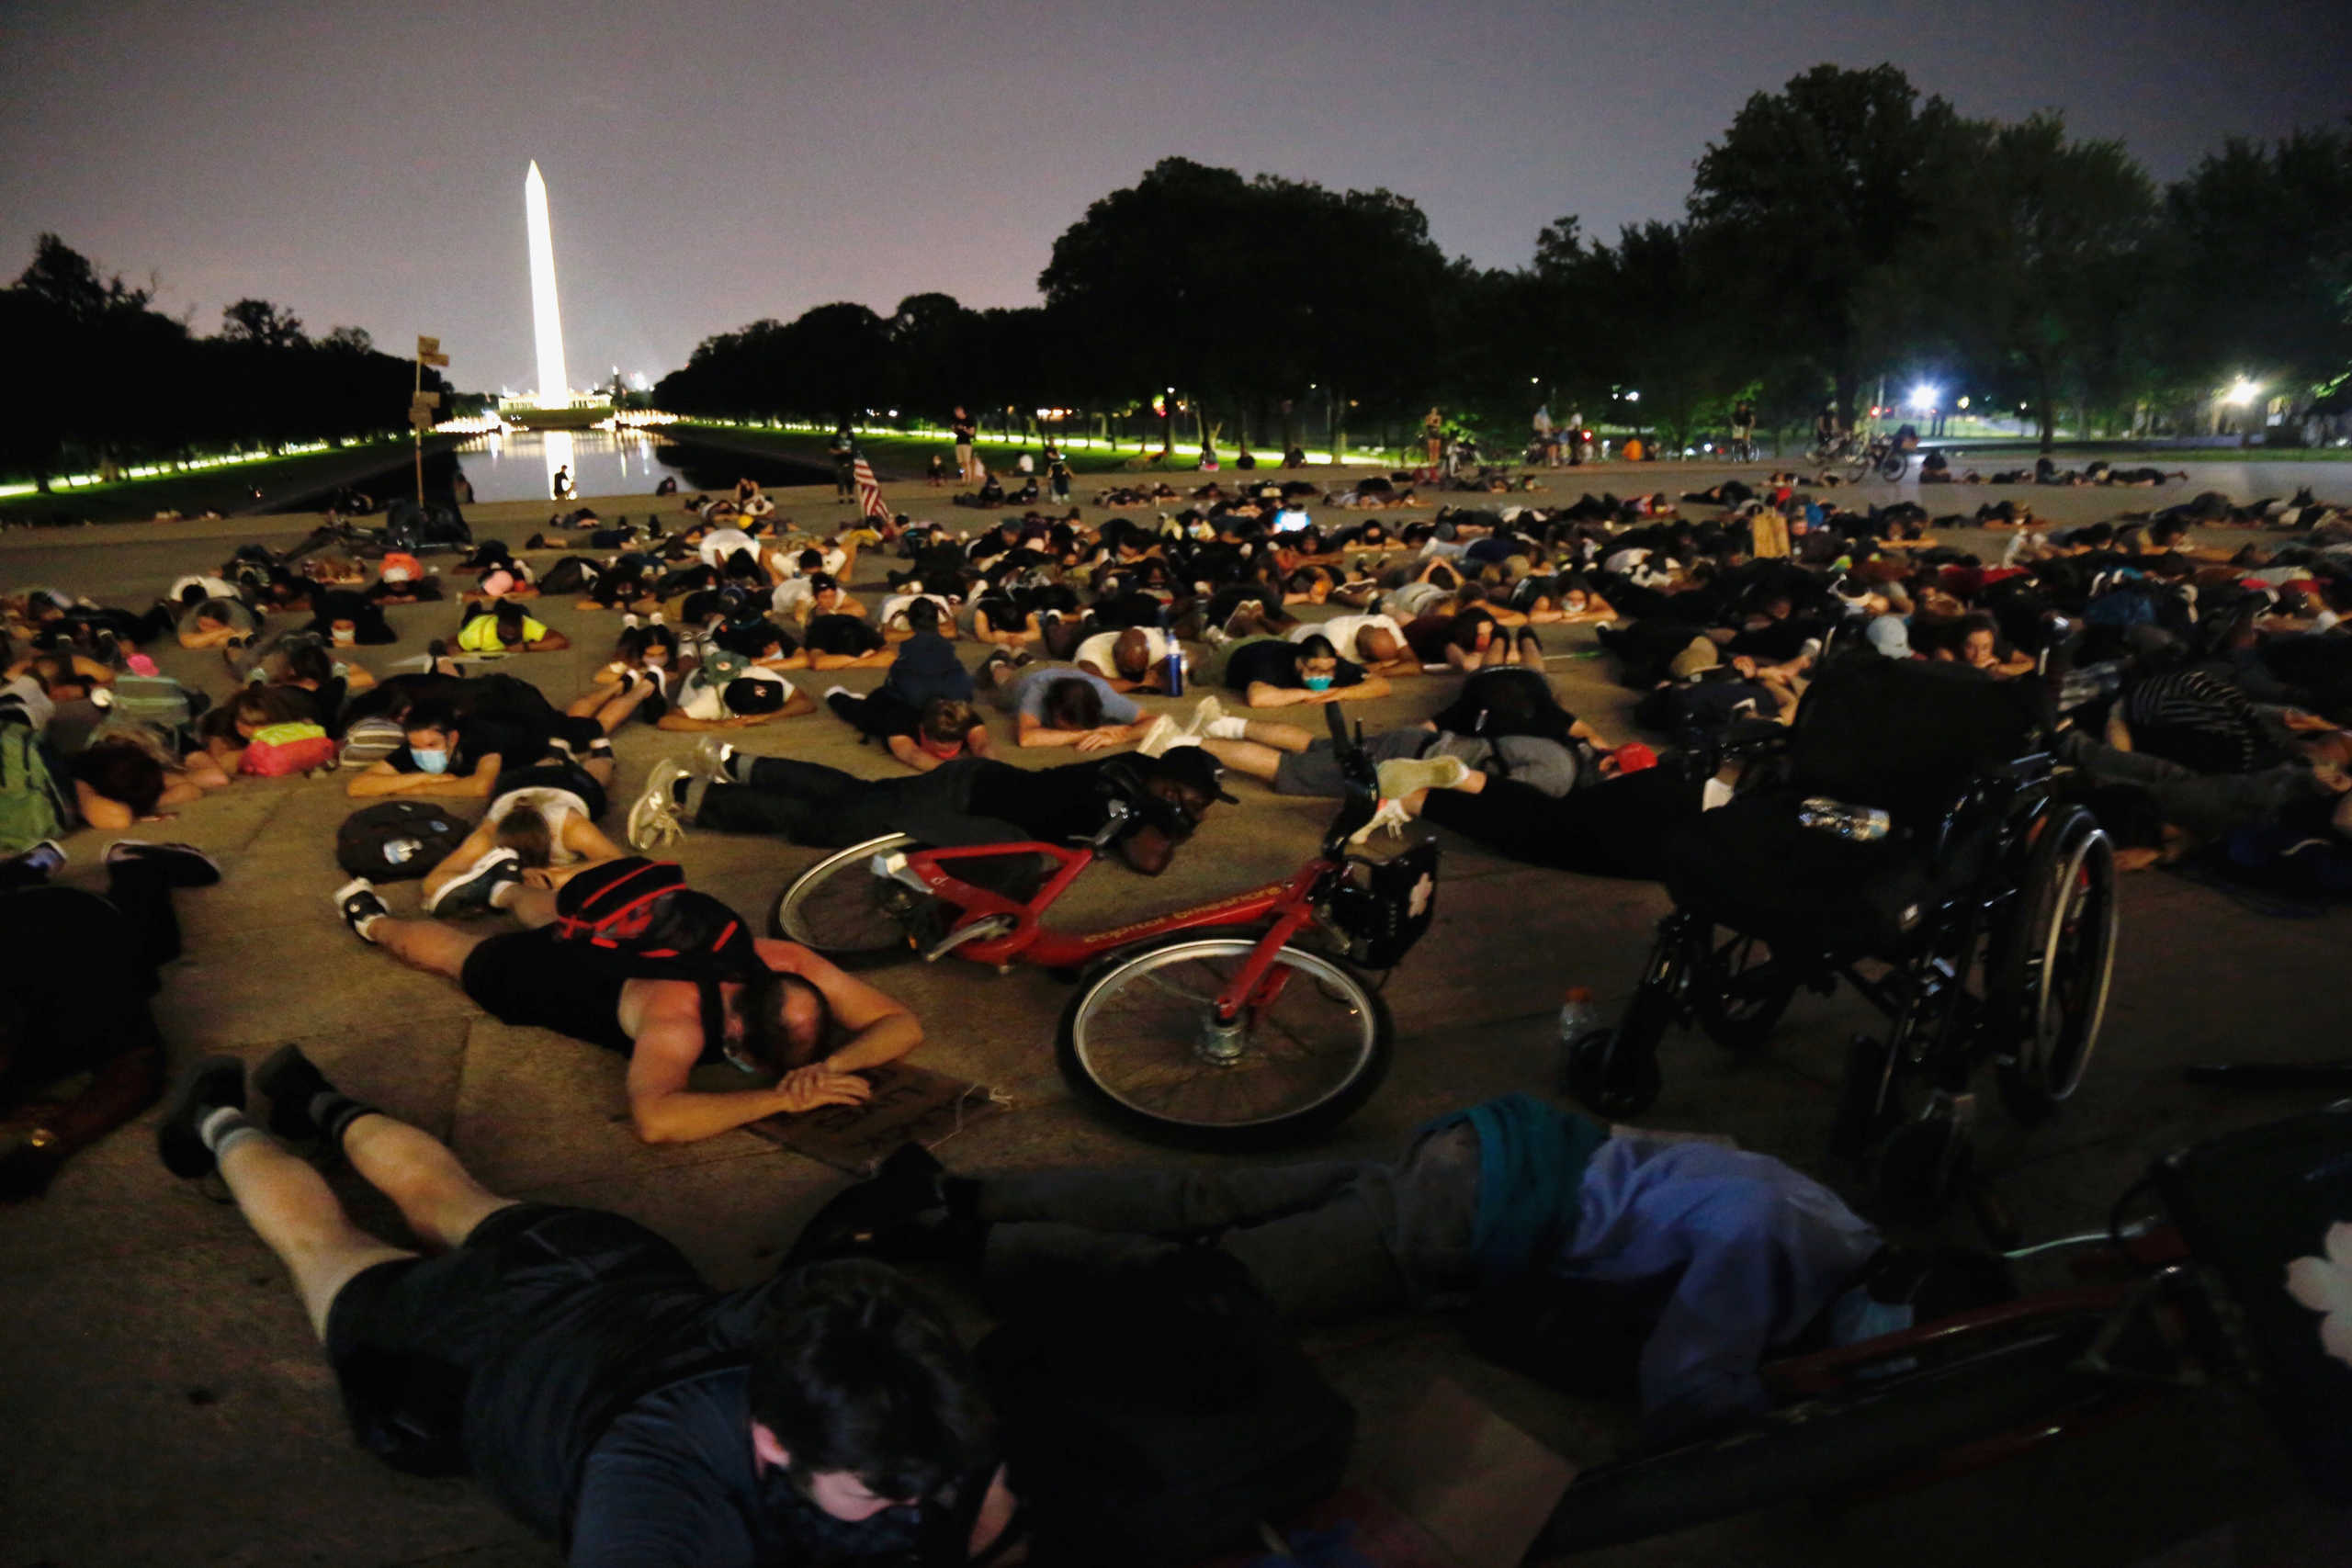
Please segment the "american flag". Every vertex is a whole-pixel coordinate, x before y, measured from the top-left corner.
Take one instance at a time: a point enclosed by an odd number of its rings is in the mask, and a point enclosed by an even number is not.
[[[891,513],[883,498],[878,482],[868,461],[862,454],[854,459],[854,474],[856,491],[864,515],[886,524],[891,521]]]

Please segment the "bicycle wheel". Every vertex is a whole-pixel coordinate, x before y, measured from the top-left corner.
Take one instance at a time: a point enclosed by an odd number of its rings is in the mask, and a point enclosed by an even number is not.
[[[1737,1432],[1642,1459],[1600,1466],[1571,1484],[1529,1553],[1531,1559],[1621,1543],[1791,1501],[1848,1483],[1900,1474],[1958,1447],[2094,1404],[2138,1396],[2137,1389],[2099,1379],[2074,1364],[2103,1322],[2101,1314],[2037,1325],[2020,1337],[1923,1372],[1891,1375],[1774,1412]]]
[[[914,846],[916,840],[902,832],[877,837],[837,852],[816,863],[786,886],[771,916],[771,934],[801,944],[843,966],[854,968],[906,957],[912,952],[904,918],[923,895],[872,872],[871,863],[878,855]]]
[[[1899,482],[1904,478],[1907,468],[1907,457],[1899,450],[1891,450],[1878,460],[1877,468],[1880,477],[1887,482]]]
[[[1217,1021],[1215,999],[1258,947],[1255,936],[1191,934],[1168,939],[1117,955],[1085,983],[1065,1009],[1057,1034],[1057,1062],[1077,1093],[1144,1135],[1200,1147],[1261,1147],[1317,1136],[1343,1121],[1373,1095],[1387,1070],[1393,1049],[1393,1026],[1385,1003],[1351,970],[1297,946],[1282,947],[1242,1016],[1227,1026]]]

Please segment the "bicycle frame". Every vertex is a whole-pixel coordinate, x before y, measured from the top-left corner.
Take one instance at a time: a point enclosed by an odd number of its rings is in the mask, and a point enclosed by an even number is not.
[[[1315,920],[1314,896],[1339,863],[1322,855],[1308,861],[1283,882],[1264,884],[1204,904],[1098,931],[1073,933],[1048,930],[1042,922],[1046,910],[1101,857],[1101,850],[1027,841],[909,851],[894,875],[961,910],[951,932],[990,919],[1011,921],[1010,930],[957,943],[955,955],[1006,968],[1019,962],[1051,968],[1080,968],[1122,948],[1193,930],[1268,922],[1255,950],[1218,997],[1218,1015],[1228,1021],[1247,1008],[1272,1005],[1287,976],[1267,976],[1276,953]],[[945,863],[1023,853],[1043,854],[1057,865],[1043,886],[1024,903],[959,879],[945,868]]]

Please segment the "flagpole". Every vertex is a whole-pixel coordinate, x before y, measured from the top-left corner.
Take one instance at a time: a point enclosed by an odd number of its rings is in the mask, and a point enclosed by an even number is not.
[[[422,400],[422,376],[424,349],[420,339],[418,356],[415,361],[411,418],[414,456],[414,470],[417,504],[421,513],[424,504],[424,494],[422,463],[422,425],[417,423],[414,412]]]

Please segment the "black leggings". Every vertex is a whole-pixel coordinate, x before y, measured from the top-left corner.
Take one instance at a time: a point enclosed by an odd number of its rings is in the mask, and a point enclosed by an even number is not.
[[[978,765],[1007,766],[980,760],[958,760],[922,774],[871,781],[821,764],[769,757],[754,761],[743,784],[714,783],[707,792],[694,825],[720,830],[778,834],[804,846],[841,848],[894,831],[904,831],[929,844],[987,842],[1024,836],[1006,824],[973,817],[968,807]]]
[[[1422,818],[1463,834],[1510,858],[1531,863],[1589,874],[1655,880],[1663,874],[1665,838],[1673,826],[1698,817],[1702,787],[1668,768],[1652,768],[1554,797],[1521,782],[1491,779],[1480,793],[1433,789],[1426,795]]]

